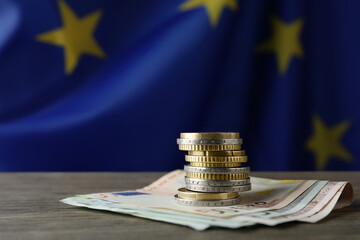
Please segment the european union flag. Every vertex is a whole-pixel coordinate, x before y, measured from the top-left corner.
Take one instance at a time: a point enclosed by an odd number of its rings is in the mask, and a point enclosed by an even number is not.
[[[180,132],[240,131],[252,170],[360,170],[358,140],[360,136],[359,90],[360,34],[358,28],[360,5],[359,1],[288,1],[192,0],[126,1],[104,0],[83,1],[79,0],[1,0],[0,8],[0,171],[119,171],[170,170],[183,167],[183,154],[177,150],[176,140]]]

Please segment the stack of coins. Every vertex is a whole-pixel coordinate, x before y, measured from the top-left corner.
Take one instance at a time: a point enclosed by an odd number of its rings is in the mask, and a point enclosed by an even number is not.
[[[215,132],[208,133],[181,133],[177,141],[180,150],[188,151],[188,155],[185,156],[185,160],[190,164],[183,167],[186,173],[185,180],[185,188],[178,189],[178,194],[174,196],[176,202],[183,205],[194,206],[207,206],[211,207],[218,206],[228,206],[240,203],[240,197],[239,192],[247,191],[251,189],[251,185],[249,176],[250,168],[244,165],[247,161],[247,157],[244,150],[241,150],[242,139],[239,137],[239,133]]]

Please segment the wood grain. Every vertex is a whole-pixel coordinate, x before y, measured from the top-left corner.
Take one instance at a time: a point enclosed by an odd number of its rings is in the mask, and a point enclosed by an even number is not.
[[[201,233],[185,227],[133,217],[126,215],[69,206],[59,202],[60,199],[77,194],[83,194],[99,192],[107,192],[134,189],[142,187],[152,182],[164,174],[153,172],[134,172],[130,173],[0,173],[0,239],[90,239],[200,239],[206,239],[210,240],[231,238],[236,239],[318,239],[360,239],[360,172],[252,172],[251,175],[279,179],[314,179],[347,180],[352,182],[355,192],[355,199],[352,206],[336,210],[324,220],[317,224],[299,223],[289,223],[273,227],[257,226],[233,230],[225,229],[211,229]]]

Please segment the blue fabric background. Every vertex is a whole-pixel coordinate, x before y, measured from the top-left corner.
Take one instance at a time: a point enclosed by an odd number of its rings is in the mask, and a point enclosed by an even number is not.
[[[306,148],[306,143],[314,132],[312,120],[316,114],[329,128],[347,120],[351,125],[339,141],[353,157],[349,162],[335,156],[328,159],[325,170],[360,170],[359,153],[360,51],[360,1],[237,1],[238,9],[234,11],[227,7],[223,9],[217,26],[210,26],[208,15],[204,7],[182,12],[179,7],[185,0],[132,1],[98,0],[87,1],[65,0],[79,18],[100,9],[104,12],[94,32],[94,37],[106,54],[105,60],[84,54],[72,74],[66,75],[64,69],[64,48],[35,40],[35,36],[62,27],[62,22],[57,1],[45,0],[0,0],[0,171],[137,171],[170,170],[183,167],[185,154],[177,149],[176,140],[180,132],[223,131],[240,131],[252,170],[316,170],[316,156]],[[271,19],[273,15],[288,24],[300,18],[305,21],[299,38],[305,55],[301,58],[293,57],[285,74],[279,74],[275,53],[256,53],[256,47],[272,35]]]

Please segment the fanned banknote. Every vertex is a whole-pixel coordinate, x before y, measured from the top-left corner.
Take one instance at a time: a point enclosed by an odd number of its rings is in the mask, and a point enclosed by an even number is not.
[[[252,190],[241,194],[241,201],[238,205],[223,207],[197,207],[183,206],[174,202],[174,196],[179,188],[184,186],[184,171],[177,170],[167,174],[151,184],[141,189],[127,191],[107,193],[98,193],[83,195],[79,195],[60,200],[64,203],[76,206],[115,212],[187,226],[197,230],[204,230],[211,227],[239,228],[256,224],[263,224],[273,226],[278,224],[292,221],[317,222],[325,217],[335,208],[349,206],[353,200],[354,195],[351,183],[347,182],[320,181],[314,180],[279,180],[251,177]]]

